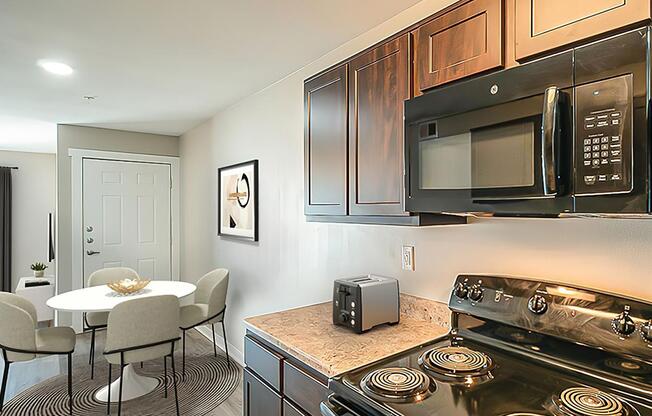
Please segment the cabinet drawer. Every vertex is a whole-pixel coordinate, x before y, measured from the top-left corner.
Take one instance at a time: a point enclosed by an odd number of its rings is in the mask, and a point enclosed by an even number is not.
[[[308,416],[307,414],[300,410],[291,403],[285,399],[283,399],[283,416]]]
[[[254,375],[250,370],[245,368],[243,378],[243,412],[244,416],[282,416],[283,408],[283,402],[281,396]]]
[[[281,392],[281,374],[283,363],[283,357],[276,353],[266,348],[247,335],[245,338],[245,364],[255,373],[278,391]]]
[[[445,83],[499,67],[503,65],[503,0],[472,0],[440,16],[416,29],[413,33],[415,41],[415,66],[414,70],[416,95],[425,90]]]
[[[320,403],[328,397],[328,390],[326,386],[305,372],[286,361],[284,364],[284,376],[283,383],[285,396],[286,396],[312,416],[321,416],[319,407]]]

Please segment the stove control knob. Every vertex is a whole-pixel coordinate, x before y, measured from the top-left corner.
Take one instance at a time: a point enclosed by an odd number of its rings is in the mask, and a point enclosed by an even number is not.
[[[547,301],[542,295],[536,294],[529,299],[528,304],[528,309],[535,314],[542,314],[546,312],[548,308]]]
[[[612,327],[615,333],[622,336],[629,336],[635,331],[636,327],[635,323],[630,316],[630,307],[625,305],[624,311],[620,314],[615,317],[612,321]]]
[[[471,287],[471,288],[468,295],[471,300],[476,302],[480,302],[482,300],[484,292],[480,285],[475,285]]]
[[[650,342],[652,343],[652,320],[649,320],[644,324],[640,327],[641,335],[645,341]]]
[[[461,282],[456,285],[454,292],[455,296],[459,298],[460,299],[465,299],[468,295],[469,289],[466,283],[462,282]]]

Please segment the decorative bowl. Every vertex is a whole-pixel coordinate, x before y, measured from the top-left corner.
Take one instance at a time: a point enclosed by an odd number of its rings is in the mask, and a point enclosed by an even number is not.
[[[147,286],[152,280],[130,279],[124,279],[119,281],[107,283],[107,286],[116,292],[122,295],[129,295],[138,292]]]

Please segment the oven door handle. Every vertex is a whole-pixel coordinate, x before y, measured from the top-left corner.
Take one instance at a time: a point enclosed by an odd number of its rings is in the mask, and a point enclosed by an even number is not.
[[[557,177],[557,165],[556,154],[559,144],[559,134],[560,124],[559,120],[560,112],[559,110],[561,93],[559,87],[553,86],[545,89],[542,119],[542,144],[541,159],[543,186],[543,192],[544,196],[552,196],[556,195],[558,190]]]
[[[334,400],[334,395],[330,395],[326,400],[320,403],[320,411],[323,416],[361,416],[361,415],[346,407],[341,404],[335,399]]]

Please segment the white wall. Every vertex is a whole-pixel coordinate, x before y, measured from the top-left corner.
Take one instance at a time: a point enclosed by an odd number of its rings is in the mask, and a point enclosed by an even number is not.
[[[452,1],[426,0],[261,92],[216,115],[213,119],[181,137],[182,183],[182,276],[192,282],[212,268],[225,267],[231,270],[227,317],[227,330],[232,344],[241,350],[244,333],[243,317],[330,299],[333,279],[369,272],[398,277],[403,292],[446,301],[453,278],[460,272],[482,272],[533,276],[575,283],[652,299],[652,285],[648,284],[652,261],[652,220],[554,219],[481,219],[468,225],[415,228],[307,223],[303,214],[303,80],[445,6]],[[252,244],[218,238],[216,230],[216,180],[218,167],[254,158],[260,159],[260,243]],[[400,249],[403,244],[416,245],[416,272],[407,272],[400,270]]]
[[[56,167],[54,154],[0,151],[0,166],[16,166],[19,170],[12,170],[12,291],[16,288],[19,278],[32,275],[30,268],[31,264],[38,261],[50,265],[47,274],[54,274],[54,263],[48,264],[48,213],[55,213]]]

